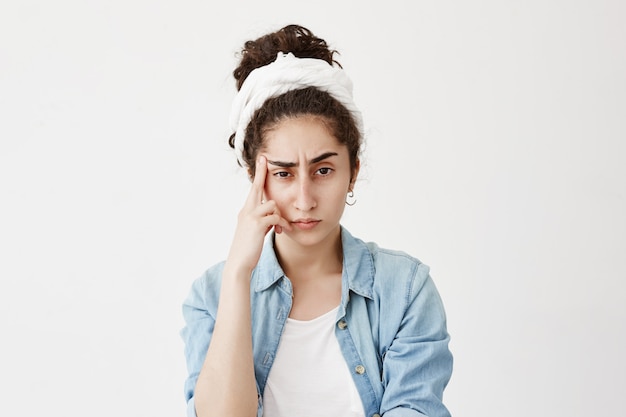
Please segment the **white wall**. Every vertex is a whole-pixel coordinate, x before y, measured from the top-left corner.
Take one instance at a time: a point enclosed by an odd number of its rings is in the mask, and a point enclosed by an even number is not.
[[[363,175],[356,188],[357,205],[347,210],[344,224],[360,237],[412,253],[430,266],[447,308],[456,368],[445,399],[454,416],[483,417],[622,415],[625,382],[626,263],[626,122],[626,7],[622,1],[441,1],[437,2],[285,1],[210,2],[206,1],[54,1],[32,0],[0,4],[0,377],[0,415],[183,416],[183,384],[185,376],[180,306],[191,283],[203,270],[224,257],[248,183],[226,144],[235,52],[245,40],[292,22],[306,25],[342,52],[341,62],[354,80],[356,99],[366,118],[368,138]]]

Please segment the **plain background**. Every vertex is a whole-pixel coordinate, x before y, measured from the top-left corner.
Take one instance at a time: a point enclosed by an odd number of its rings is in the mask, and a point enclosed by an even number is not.
[[[410,253],[428,264],[446,306],[456,368],[444,399],[455,417],[623,415],[626,367],[626,256],[626,3],[618,0],[464,1],[315,1],[113,1],[2,1],[0,16],[0,416],[184,416],[183,384],[186,374],[180,330],[182,323],[181,305],[193,280],[227,253],[237,213],[249,186],[227,145],[229,108],[235,90],[231,73],[242,42],[289,23],[303,23],[341,52],[340,61],[355,83],[355,100],[364,113],[367,135],[362,174],[356,188],[357,205],[347,208],[344,224],[358,237]]]

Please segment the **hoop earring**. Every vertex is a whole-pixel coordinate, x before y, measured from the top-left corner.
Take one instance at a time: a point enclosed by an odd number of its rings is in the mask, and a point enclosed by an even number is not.
[[[347,195],[347,198],[345,202],[347,204],[345,205],[351,206],[355,205],[357,200],[355,199],[354,198],[354,193],[351,189]],[[349,201],[347,200],[352,199],[352,201]]]

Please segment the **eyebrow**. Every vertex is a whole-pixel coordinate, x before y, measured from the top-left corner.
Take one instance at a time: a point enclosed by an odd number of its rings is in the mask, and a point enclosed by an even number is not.
[[[310,160],[308,164],[314,164],[322,161],[330,157],[339,155],[335,152],[326,152]],[[294,162],[272,161],[268,159],[268,163],[279,167],[288,168],[297,167],[298,163]]]

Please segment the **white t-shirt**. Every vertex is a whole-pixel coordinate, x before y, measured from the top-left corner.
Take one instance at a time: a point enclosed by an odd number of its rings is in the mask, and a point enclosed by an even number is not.
[[[364,417],[364,409],[359,395],[334,333],[338,308],[338,307],[310,321],[301,321],[288,318],[280,342],[276,356],[268,377],[263,396],[263,417],[317,417],[321,416]]]

